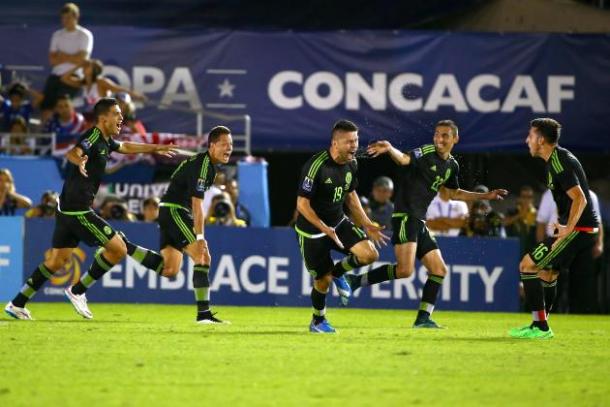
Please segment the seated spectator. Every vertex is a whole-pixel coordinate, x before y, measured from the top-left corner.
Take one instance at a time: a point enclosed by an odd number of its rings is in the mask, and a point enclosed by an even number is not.
[[[10,136],[8,141],[8,145],[3,146],[3,150],[10,154],[17,155],[27,155],[33,153],[33,140],[27,140],[25,136],[27,135],[28,131],[27,125],[24,118],[20,117],[16,117],[11,123],[9,130]]]
[[[225,190],[228,194],[235,209],[235,214],[237,218],[243,220],[249,226],[251,221],[251,217],[250,213],[247,208],[240,203],[238,199],[239,197],[239,186],[237,180],[235,178],[228,180],[225,184]]]
[[[27,88],[22,83],[16,83],[11,85],[8,91],[8,98],[3,101],[1,106],[2,122],[2,130],[6,131],[10,131],[11,124],[18,118],[22,118],[27,128],[33,108],[30,102],[27,98],[28,92]]]
[[[228,194],[226,193],[221,193],[212,198],[210,209],[206,218],[205,223],[207,225],[214,225],[236,227],[247,227],[246,222],[236,217],[235,213],[235,209]]]
[[[207,190],[204,196],[203,203],[203,209],[205,214],[209,213],[213,198],[225,192],[225,185],[227,177],[225,173],[221,171],[218,171],[213,185]]]
[[[391,224],[392,214],[395,206],[391,200],[393,193],[393,181],[388,177],[382,176],[374,180],[372,192],[369,202],[371,210],[371,220],[372,220],[381,226],[385,226],[387,230],[392,228]]]
[[[106,220],[118,220],[132,222],[137,220],[134,214],[130,213],[128,209],[127,204],[124,200],[114,195],[107,195],[103,200],[99,211],[102,218]]]
[[[537,211],[534,205],[534,191],[532,187],[528,186],[523,186],[517,199],[517,206],[507,212],[504,222],[508,236],[518,237],[520,239],[521,253],[523,255],[529,251],[536,244],[536,221]]]
[[[159,212],[159,206],[160,200],[156,197],[149,197],[144,200],[142,204],[142,214],[138,217],[140,221],[148,222],[156,222],[158,218]]]
[[[31,199],[23,195],[17,193],[12,174],[9,169],[3,168],[5,169],[0,169],[0,215],[9,216],[14,216],[17,208],[30,208],[32,204]]]
[[[30,209],[25,213],[25,217],[32,218],[30,217],[50,218],[54,218],[56,213],[58,202],[59,195],[55,192],[50,190],[44,192],[41,198],[40,204]]]
[[[55,133],[56,138],[55,153],[63,155],[75,144],[79,137],[87,128],[87,124],[82,114],[75,111],[74,107],[69,95],[63,95],[58,97],[53,116],[49,120],[45,125],[44,131],[50,133]]]
[[[466,203],[462,201],[451,200],[446,188],[441,188],[438,194],[432,201],[428,208],[426,216],[426,225],[435,235],[444,236],[456,236],[460,235],[461,229],[465,227],[468,220],[468,207]]]
[[[102,60],[93,59],[85,61],[66,72],[61,78],[62,83],[75,88],[82,89],[83,98],[85,104],[84,111],[91,114],[96,103],[103,97],[109,97],[114,93],[127,93],[137,100],[145,100],[144,96],[134,91],[122,87],[110,79],[102,76],[103,66]],[[82,66],[84,74],[83,78],[79,77],[76,73]]]
[[[61,77],[76,66],[80,65],[89,58],[93,48],[93,37],[90,31],[78,25],[80,11],[77,5],[73,3],[66,3],[60,10],[62,29],[55,31],[51,39],[49,54],[49,61],[52,68],[52,73],[47,79],[44,90],[44,98],[41,105],[43,112],[43,122],[49,118],[59,96],[67,94],[75,98],[80,88],[62,82]],[[77,69],[72,73],[80,77],[82,73]]]
[[[474,201],[471,207],[469,219],[467,225],[466,235],[471,236],[506,237],[506,233],[503,224],[503,215],[493,210],[488,201],[484,200],[477,201]]]
[[[125,135],[138,134],[144,138],[146,135],[146,129],[143,123],[136,118],[136,108],[129,93],[125,92],[120,92],[115,95],[123,116],[123,121],[120,135]]]

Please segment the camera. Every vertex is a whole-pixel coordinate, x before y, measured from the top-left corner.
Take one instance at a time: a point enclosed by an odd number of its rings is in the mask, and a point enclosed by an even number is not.
[[[229,203],[224,200],[220,200],[222,201],[217,202],[215,206],[214,207],[214,213],[215,217],[219,218],[223,218],[227,216],[230,212],[231,208]]]
[[[109,210],[110,219],[115,220],[122,220],[126,219],[127,210],[125,206],[119,203],[113,203]]]

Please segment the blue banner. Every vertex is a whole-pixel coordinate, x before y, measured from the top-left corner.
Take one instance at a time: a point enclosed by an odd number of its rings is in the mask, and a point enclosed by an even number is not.
[[[216,228],[205,229],[212,255],[211,280],[212,303],[225,305],[292,306],[310,306],[311,279],[303,264],[294,231],[286,228],[267,229],[257,228]],[[437,238],[450,272],[444,282],[437,307],[445,310],[517,311],[519,302],[518,281],[519,246],[517,240],[454,238]],[[110,302],[188,304],[193,303],[192,282],[192,261],[185,259],[182,270],[174,280],[159,277],[127,257],[103,277],[89,292],[88,297],[91,302]],[[416,272],[411,278],[388,282],[357,291],[351,306],[361,308],[385,308],[412,309],[418,306],[422,288],[427,278],[425,268],[418,263]],[[76,248],[67,267],[55,275],[36,297],[37,301],[63,301],[63,290],[66,285],[76,282],[91,264],[93,249],[88,248]],[[31,219],[26,221],[24,278],[44,259],[45,252],[50,246],[54,222],[47,220]],[[115,223],[133,242],[152,249],[158,249],[158,226],[151,224]],[[382,250],[379,264],[394,261],[392,249],[387,247]],[[329,306],[337,306],[339,299],[330,299]],[[361,272],[369,270],[370,266],[356,271]]]
[[[608,150],[610,136],[604,124],[610,108],[610,38],[606,35],[453,33],[394,31],[276,32],[207,31],[91,26],[95,38],[93,56],[106,62],[105,73],[124,86],[131,87],[171,109],[146,108],[139,116],[152,130],[193,133],[195,129],[195,115],[176,111],[170,108],[197,109],[252,116],[253,150],[282,149],[316,150],[328,146],[330,126],[339,118],[352,119],[361,126],[363,141],[387,137],[405,149],[430,142],[434,124],[439,119],[452,118],[460,125],[461,137],[458,151],[477,151],[519,149],[525,151],[524,142],[530,119],[539,116],[551,116],[563,123],[562,143],[571,148]],[[19,66],[47,67],[49,38],[56,27],[0,27],[0,37],[20,40],[0,42],[0,53],[8,70],[19,74]],[[203,118],[206,129],[217,123],[215,119]],[[36,86],[42,87],[42,77]]]
[[[10,217],[0,216],[0,301],[4,302],[12,299],[21,287],[24,281],[22,273],[23,267],[23,251],[24,221],[22,217]]]

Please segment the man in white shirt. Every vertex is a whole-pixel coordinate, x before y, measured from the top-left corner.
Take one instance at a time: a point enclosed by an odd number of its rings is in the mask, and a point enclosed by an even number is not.
[[[52,68],[52,73],[47,79],[44,91],[44,98],[41,104],[41,108],[43,111],[43,119],[47,118],[54,107],[58,96],[67,94],[71,97],[75,96],[79,90],[61,82],[60,77],[90,57],[93,47],[93,37],[90,31],[78,25],[78,20],[80,15],[80,11],[77,5],[73,3],[66,3],[60,11],[61,21],[63,29],[58,30],[52,35],[49,52],[49,61]]]
[[[604,233],[598,197],[594,191],[589,190],[593,208],[598,217],[600,224],[596,242],[591,253],[576,257],[571,268],[574,272],[568,274],[568,307],[570,313],[589,313],[596,312],[598,308],[597,299],[597,289],[595,267],[595,260],[599,258],[603,252]],[[543,241],[546,237],[551,236],[555,233],[555,225],[557,221],[557,208],[550,190],[546,190],[541,199],[536,219],[537,223],[536,237],[538,242]],[[542,284],[545,289],[545,301],[556,298],[556,281],[550,286],[545,286],[544,280]]]
[[[469,212],[467,204],[462,201],[451,200],[447,195],[444,188],[440,191],[432,201],[429,206],[426,215],[426,227],[437,236],[459,236],[462,227],[464,227],[467,221]]]

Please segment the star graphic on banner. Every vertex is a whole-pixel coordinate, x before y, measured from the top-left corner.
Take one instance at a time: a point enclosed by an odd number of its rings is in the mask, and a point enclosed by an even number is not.
[[[220,96],[221,98],[225,96],[232,98],[233,96],[233,92],[236,85],[233,85],[226,77],[223,82],[216,86],[219,88],[220,92],[219,98]]]

